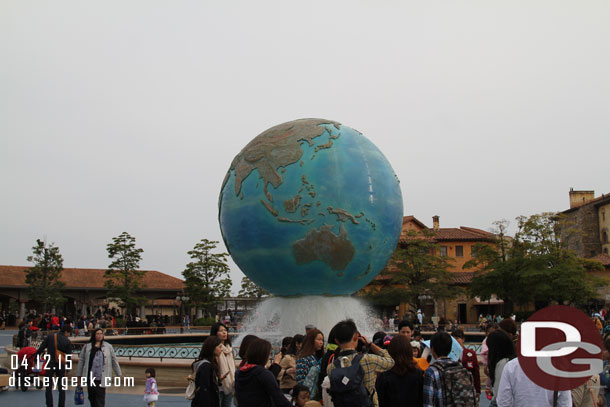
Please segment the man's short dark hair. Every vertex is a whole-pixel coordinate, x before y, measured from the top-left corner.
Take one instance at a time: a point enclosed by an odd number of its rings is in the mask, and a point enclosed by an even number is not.
[[[431,338],[430,342],[430,346],[434,351],[438,357],[444,357],[448,356],[451,350],[452,346],[452,338],[448,333],[444,332],[436,332]]]
[[[409,327],[412,332],[414,329],[414,327],[411,321],[407,320],[402,320],[398,325],[398,331],[399,331],[404,327]]]
[[[62,328],[61,327],[61,332],[64,333],[71,333],[72,331],[72,326],[68,324],[64,324]]]
[[[335,332],[335,338],[336,342],[340,345],[348,343],[352,340],[353,336],[357,333],[357,328],[353,320],[349,319],[347,320],[341,321],[332,328]]]
[[[463,330],[461,329],[456,329],[452,331],[452,336],[455,338],[465,339],[465,335]]]

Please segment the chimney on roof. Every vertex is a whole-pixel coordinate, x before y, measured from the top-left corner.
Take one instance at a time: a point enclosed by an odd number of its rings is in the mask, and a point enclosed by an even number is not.
[[[440,216],[436,215],[434,216],[433,217],[433,229],[436,231],[438,231],[440,227],[439,224],[439,217]]]
[[[586,204],[594,199],[594,190],[584,191],[576,191],[571,187],[569,192],[570,202],[570,209],[577,207],[582,206]]]

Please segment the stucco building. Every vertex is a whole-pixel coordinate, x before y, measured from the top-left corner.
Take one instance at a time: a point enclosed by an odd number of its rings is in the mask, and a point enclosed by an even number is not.
[[[453,275],[452,284],[466,289],[472,280],[475,269],[464,270],[463,266],[476,255],[475,245],[482,244],[496,245],[496,236],[492,233],[475,228],[462,226],[458,228],[441,228],[439,215],[433,217],[432,228],[430,228],[413,216],[404,216],[402,230],[397,250],[408,241],[410,232],[415,232],[418,238],[423,238],[435,243],[438,247],[434,254],[438,256],[448,257],[448,269]],[[482,303],[478,298],[469,298],[465,293],[452,300],[435,301],[430,299],[423,300],[422,311],[427,317],[437,315],[450,320],[456,320],[460,323],[477,323],[479,313],[494,312],[501,312],[503,301],[496,298]],[[399,316],[403,316],[408,311],[405,304],[399,304]],[[377,279],[384,278],[381,274]],[[431,232],[424,235],[424,231]],[[375,279],[371,284],[375,285]]]

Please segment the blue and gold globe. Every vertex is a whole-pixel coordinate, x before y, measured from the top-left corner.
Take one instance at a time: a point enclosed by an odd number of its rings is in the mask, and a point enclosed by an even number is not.
[[[224,181],[219,199],[219,222],[226,246],[235,263],[253,282],[276,295],[284,296],[305,295],[340,295],[353,293],[368,284],[385,266],[396,247],[402,226],[403,206],[399,182],[390,164],[378,148],[358,131],[333,121],[318,119],[302,119],[281,124],[267,130],[252,140],[234,159]]]

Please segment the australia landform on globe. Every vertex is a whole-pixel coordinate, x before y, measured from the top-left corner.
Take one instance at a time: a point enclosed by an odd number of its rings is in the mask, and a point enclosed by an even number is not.
[[[385,265],[396,245],[402,222],[402,200],[398,180],[383,154],[360,133],[335,121],[316,119],[301,119],[275,126],[255,138],[234,158],[223,182],[219,203],[219,219],[225,244],[237,265],[256,283],[277,295],[320,294],[346,294],[357,290],[370,281]]]

